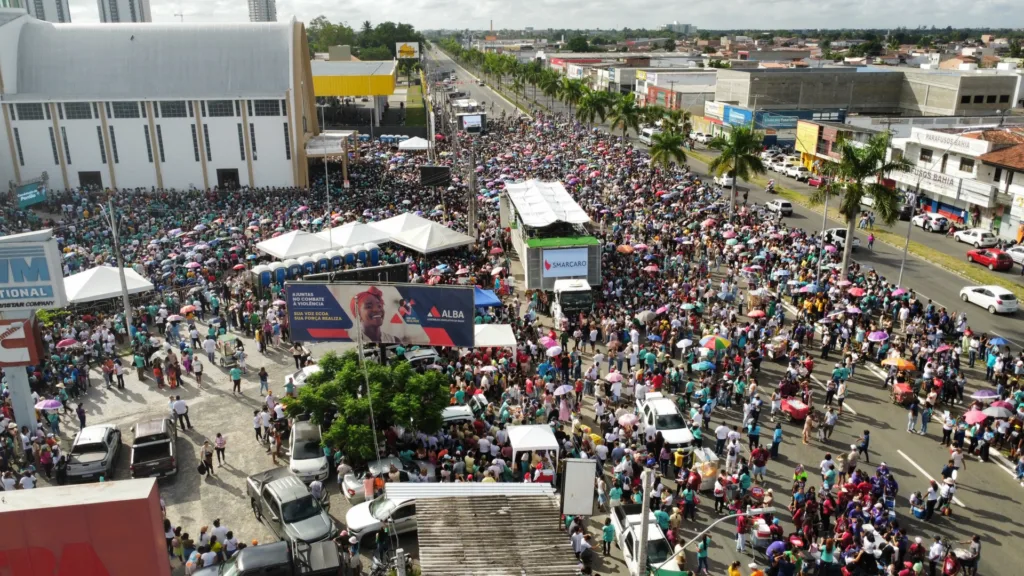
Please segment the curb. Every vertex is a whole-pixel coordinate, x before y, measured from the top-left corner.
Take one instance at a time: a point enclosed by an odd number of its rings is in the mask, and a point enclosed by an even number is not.
[[[521,115],[525,116],[531,120],[533,120],[533,116],[505,97],[500,90],[501,89],[490,86],[485,86],[508,104],[518,111]],[[470,76],[479,82],[480,77],[475,74],[465,65],[461,62],[454,59],[451,55],[444,51],[439,49],[444,54],[455,64],[461,68]]]

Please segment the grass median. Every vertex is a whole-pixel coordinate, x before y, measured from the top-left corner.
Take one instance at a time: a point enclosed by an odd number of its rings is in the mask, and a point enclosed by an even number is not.
[[[1008,289],[1020,299],[1024,298],[1024,287],[1003,275],[988,270],[966,260],[966,255],[962,258],[958,258],[916,242],[910,241],[908,249],[909,253],[965,278],[973,283],[983,285],[996,285]],[[775,184],[775,188],[781,197],[808,208],[817,213],[822,213],[822,205],[812,205],[808,196]],[[905,236],[884,230],[874,229],[874,233],[877,241],[884,242],[902,250],[905,243]],[[687,151],[687,155],[707,164],[713,159],[712,155],[697,151]],[[836,209],[829,209],[828,217],[839,222],[845,222],[844,218]],[[751,179],[750,183],[760,186],[767,186],[768,178],[758,176]]]

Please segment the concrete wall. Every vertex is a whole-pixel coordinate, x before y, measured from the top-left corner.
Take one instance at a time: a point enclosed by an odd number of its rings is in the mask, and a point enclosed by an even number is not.
[[[52,120],[23,120],[11,121],[12,131],[17,130],[17,138],[20,142],[22,153],[22,159],[17,155],[17,143],[12,151],[14,162],[18,162],[21,180],[29,180],[39,177],[43,171],[47,172],[50,180],[50,186],[56,188],[63,188],[63,182],[59,159],[55,162],[50,137],[50,130],[53,126]]]
[[[958,113],[982,114],[1008,110],[1016,105],[1015,100],[1019,91],[1021,78],[1018,74],[996,75],[981,74],[977,75],[962,76],[956,101],[956,109]],[[974,97],[980,95],[985,96],[985,103],[974,103]],[[967,104],[962,103],[963,96],[971,96],[971,102]],[[995,96],[995,102],[989,102],[990,96]],[[1005,97],[1007,101],[1003,102],[1001,97]]]
[[[719,69],[716,90],[716,100],[737,103],[741,106],[750,108],[756,101],[757,109],[780,109],[785,110],[822,108],[827,109],[843,108],[853,111],[878,111],[895,110],[898,102],[899,72],[860,72],[842,69],[823,69],[819,70],[779,70],[744,72]]]

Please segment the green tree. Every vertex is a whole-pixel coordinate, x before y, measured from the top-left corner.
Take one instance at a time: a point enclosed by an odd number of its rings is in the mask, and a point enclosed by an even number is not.
[[[575,36],[566,43],[566,48],[572,52],[590,52],[590,47],[586,38],[582,36]]]
[[[569,107],[569,115],[572,116],[574,106],[578,104],[586,88],[582,81],[578,79],[570,79],[566,77],[561,77],[558,95],[559,99]]]
[[[356,35],[352,28],[343,23],[333,24],[326,17],[321,15],[309,22],[307,29],[307,37],[311,56],[318,52],[327,52],[330,46],[346,45],[353,46],[356,42]]]
[[[1021,42],[1015,38],[1010,41],[1009,46],[1009,56],[1012,58],[1020,58],[1024,57],[1024,49],[1022,49]]]
[[[312,421],[324,427],[323,440],[325,445],[338,448],[353,462],[369,461],[375,457],[373,434],[375,426],[379,436],[393,425],[430,434],[437,431],[442,425],[441,412],[449,403],[450,395],[446,376],[439,372],[431,370],[419,375],[407,362],[384,366],[371,362],[366,363],[366,377],[360,367],[359,359],[353,350],[341,356],[329,352],[319,361],[321,371],[310,376],[295,399],[286,402],[286,412],[291,417],[309,413]],[[366,390],[366,379],[369,379],[369,396]],[[373,408],[372,419],[370,408],[371,399]]]
[[[889,140],[888,134],[877,134],[864,146],[855,146],[846,140],[840,143],[840,158],[838,162],[825,162],[820,166],[821,173],[829,183],[818,188],[810,197],[811,203],[822,204],[826,198],[840,197],[839,211],[847,222],[847,232],[842,264],[845,276],[853,244],[854,226],[860,213],[863,199],[869,197],[874,200],[873,209],[885,225],[892,225],[899,217],[901,195],[894,189],[885,186],[880,182],[892,172],[907,170],[912,166],[908,159],[902,157],[897,160],[887,159]],[[874,182],[866,182],[870,177]]]
[[[620,96],[613,106],[609,115],[609,119],[611,124],[611,130],[622,129],[623,140],[627,139],[628,130],[632,128],[635,131],[639,131],[639,127],[641,114],[641,109],[636,105],[634,93],[624,95]]]
[[[596,120],[605,121],[608,113],[608,109],[611,104],[611,94],[607,92],[594,90],[590,89],[586,89],[580,100],[576,115],[579,120],[586,123],[592,128]]]
[[[692,130],[692,117],[690,113],[684,110],[676,109],[665,112],[662,127],[665,132],[674,132],[680,134],[686,139]]]
[[[675,51],[676,45],[674,40],[670,38],[664,40],[662,47],[667,51]]]
[[[642,124],[651,125],[655,125],[664,119],[667,112],[666,108],[662,106],[654,104],[649,104],[640,108],[640,120]]]
[[[755,174],[764,174],[766,170],[760,156],[762,145],[762,135],[745,126],[733,126],[728,135],[718,135],[707,145],[721,153],[708,164],[709,172],[719,177],[726,173],[733,178],[730,196],[731,200],[731,209],[735,213],[737,184],[740,179],[748,180]]]
[[[550,101],[549,107],[553,107],[554,100],[559,97],[561,85],[561,80],[557,72],[550,69],[546,69],[542,71],[538,84],[542,92],[549,97]]]
[[[657,132],[652,138],[652,143],[649,149],[650,156],[649,163],[652,169],[660,167],[667,170],[674,164],[680,166],[684,165],[687,159],[684,149],[687,138],[681,133],[673,131]]]
[[[370,47],[364,48],[359,51],[359,59],[365,61],[375,61],[392,60],[394,56],[391,50],[383,46],[374,46]]]

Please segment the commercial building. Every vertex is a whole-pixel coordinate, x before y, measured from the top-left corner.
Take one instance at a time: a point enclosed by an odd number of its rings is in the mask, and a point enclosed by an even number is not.
[[[152,22],[152,16],[150,10],[150,0],[97,0],[99,12],[100,22],[105,23],[131,23]]]
[[[665,25],[664,29],[678,34],[687,35],[697,34],[698,29],[695,25],[687,24],[680,24],[677,20],[672,23]]]
[[[89,187],[118,188],[207,189],[216,186],[282,187],[307,185],[308,177],[305,143],[319,131],[305,29],[301,22],[213,24],[54,24],[40,21],[23,14],[15,17],[0,11],[0,110],[4,119],[0,144],[0,183],[21,183],[47,174],[51,189]]]
[[[276,0],[248,0],[249,18],[251,22],[277,22],[276,5]]]
[[[1024,129],[1004,127],[994,124],[989,128],[978,128],[934,130],[912,127],[909,138],[896,138],[892,140],[892,154],[906,158],[913,165],[909,171],[892,173],[890,177],[900,189],[917,193],[923,209],[940,213],[956,221],[989,228],[1003,238],[1017,238],[1019,216],[1014,216],[1010,210],[1020,186],[1011,190],[1017,163],[1016,159],[1024,140]]]
[[[1001,227],[1004,237],[1010,236],[1019,243],[1024,241],[1024,144],[1013,144],[979,156],[985,166],[992,168],[993,172],[992,179],[1001,190],[1004,195],[1011,200],[1009,217],[1003,214],[1006,224]]]
[[[42,20],[61,23],[71,23],[71,17],[68,0],[0,0],[0,9],[10,8],[13,9],[21,9],[35,18]]]
[[[835,122],[807,120],[799,120],[796,127],[794,149],[800,154],[802,164],[813,172],[817,172],[822,162],[837,162],[841,157],[839,150],[841,142],[848,142],[854,145],[865,144],[874,136],[882,132],[880,130]]]

